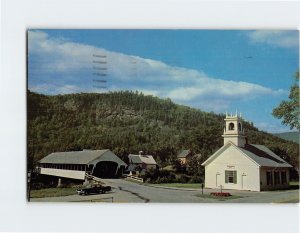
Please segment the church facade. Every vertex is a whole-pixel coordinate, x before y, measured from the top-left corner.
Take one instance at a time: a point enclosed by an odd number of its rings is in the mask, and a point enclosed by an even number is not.
[[[269,149],[263,145],[249,144],[243,129],[243,122],[241,116],[235,115],[226,115],[224,133],[222,136],[224,139],[224,145],[206,160],[202,165],[205,166],[205,188],[219,188],[228,189],[243,190],[258,191],[279,189],[288,187],[289,183],[289,169],[293,167]]]

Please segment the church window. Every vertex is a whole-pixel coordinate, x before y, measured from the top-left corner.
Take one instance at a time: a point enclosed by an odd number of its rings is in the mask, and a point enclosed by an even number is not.
[[[237,171],[231,170],[225,170],[225,183],[228,183],[237,184]]]
[[[229,123],[229,130],[234,130],[234,123]]]
[[[281,174],[281,183],[283,184],[287,184],[287,180],[286,171],[282,171]]]
[[[266,171],[267,179],[267,185],[272,185],[273,183],[273,176],[271,171],[267,172]]]
[[[277,171],[275,171],[274,174],[274,183],[275,185],[280,184],[280,173]]]

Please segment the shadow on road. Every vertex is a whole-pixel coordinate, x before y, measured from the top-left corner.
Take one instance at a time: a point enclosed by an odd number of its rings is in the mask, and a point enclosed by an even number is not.
[[[130,191],[130,190],[123,189],[122,187],[119,187],[119,190],[123,191],[128,192],[136,196],[145,201],[145,203],[147,203],[151,200],[150,199],[140,196],[138,193]]]

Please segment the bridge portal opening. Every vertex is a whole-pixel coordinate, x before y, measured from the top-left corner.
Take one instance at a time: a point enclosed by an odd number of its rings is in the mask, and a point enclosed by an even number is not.
[[[119,174],[118,170],[118,163],[110,161],[100,161],[102,162],[98,162],[94,168],[92,175],[93,175],[100,178],[116,178],[118,175]]]

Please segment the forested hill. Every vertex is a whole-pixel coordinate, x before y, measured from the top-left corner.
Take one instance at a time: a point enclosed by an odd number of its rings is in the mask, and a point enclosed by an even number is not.
[[[299,144],[299,139],[300,133],[298,132],[286,132],[282,133],[274,134],[274,135],[279,137],[288,141],[292,141]]]
[[[224,143],[221,136],[223,132],[223,123],[224,115],[218,115],[175,104],[169,99],[162,99],[151,96],[146,96],[141,93],[125,91],[102,94],[85,94],[87,93],[50,96],[42,95],[28,91],[28,163],[29,167],[38,160],[52,152],[88,149],[110,149],[119,156],[126,161],[127,153],[137,153],[141,150],[154,156],[161,165],[166,165],[182,149],[190,149],[195,153],[201,153],[206,157],[210,155]],[[250,143],[263,144],[284,157],[294,166],[298,165],[298,145],[292,142],[288,142],[273,135],[261,132],[245,121],[244,126]]]

